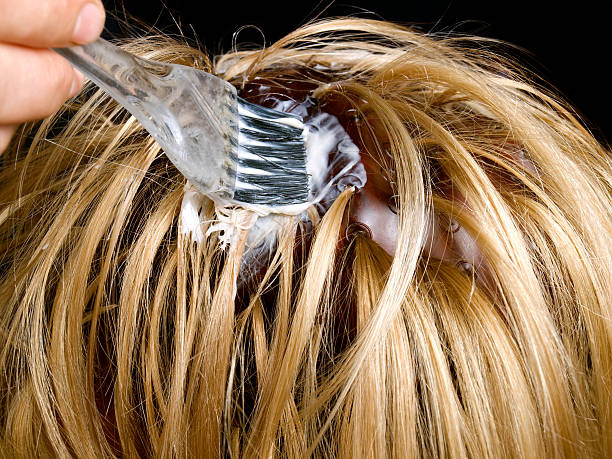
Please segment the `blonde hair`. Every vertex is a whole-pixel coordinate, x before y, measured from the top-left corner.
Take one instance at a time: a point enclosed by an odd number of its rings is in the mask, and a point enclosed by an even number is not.
[[[125,47],[147,58],[186,64],[214,72],[239,87],[259,76],[294,68],[321,69],[327,81],[313,79],[317,101],[341,97],[363,114],[359,135],[375,137],[373,156],[385,157],[398,204],[398,240],[393,258],[361,232],[345,240],[344,222],[353,190],[346,189],[319,220],[312,211],[313,234],[295,218],[286,218],[261,278],[236,294],[236,283],[249,230],[239,229],[224,252],[214,232],[197,244],[180,231],[179,215],[185,181],[139,124],[112,100],[91,86],[39,126],[26,126],[7,154],[0,178],[0,397],[0,451],[7,457],[57,456],[254,457],[606,457],[612,455],[612,188],[611,157],[564,104],[476,38],[429,37],[386,21],[339,19],[308,24],[265,49],[229,53],[211,63],[203,52],[165,37],[132,40]],[[487,282],[478,281],[478,274],[430,257],[423,251],[432,214],[456,220],[474,239],[486,262]],[[509,144],[524,152],[533,167],[523,167],[504,150]],[[202,212],[204,233],[215,221],[214,206],[206,200]],[[443,181],[466,198],[461,207],[441,189]]]

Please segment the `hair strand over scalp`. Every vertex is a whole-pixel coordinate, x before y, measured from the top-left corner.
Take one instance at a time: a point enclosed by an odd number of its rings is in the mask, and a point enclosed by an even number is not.
[[[244,252],[249,250],[247,229],[239,229],[224,252],[213,230],[200,245],[181,232],[179,216],[185,181],[139,124],[111,99],[91,86],[43,123],[26,125],[7,153],[0,175],[0,421],[0,452],[7,457],[139,457],[305,457],[607,457],[612,455],[612,158],[553,93],[536,86],[516,65],[504,60],[483,40],[461,37],[431,37],[382,21],[341,18],[310,23],[263,50],[230,52],[211,63],[202,52],[168,37],[135,38],[124,46],[142,57],[184,64],[214,72],[240,88],[262,77],[285,85],[290,70],[314,85],[318,103],[341,99],[360,115],[355,127],[370,156],[381,159],[398,202],[398,243],[393,257],[362,233],[346,241],[344,227],[354,190],[347,188],[320,219],[286,218],[257,283],[236,290]],[[471,271],[429,256],[425,248],[432,221],[455,220],[477,243],[483,262]],[[207,199],[201,211],[204,233],[216,220],[214,206]]]

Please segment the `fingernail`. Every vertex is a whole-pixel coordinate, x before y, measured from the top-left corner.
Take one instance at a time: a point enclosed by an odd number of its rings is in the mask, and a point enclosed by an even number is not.
[[[88,43],[96,39],[100,34],[104,25],[105,15],[103,9],[95,3],[87,3],[81,10],[77,19],[72,37],[72,41],[76,44],[83,44]]]
[[[77,95],[80,91],[82,87],[85,80],[85,76],[78,70],[75,69],[69,97],[73,97]]]

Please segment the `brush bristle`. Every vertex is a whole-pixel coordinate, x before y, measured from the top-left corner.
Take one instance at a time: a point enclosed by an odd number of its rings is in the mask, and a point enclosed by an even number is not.
[[[309,196],[309,177],[306,170],[306,155],[303,132],[304,128],[300,117],[259,106],[238,98],[239,128],[235,193],[234,200],[247,203],[271,206],[282,206],[305,203]]]

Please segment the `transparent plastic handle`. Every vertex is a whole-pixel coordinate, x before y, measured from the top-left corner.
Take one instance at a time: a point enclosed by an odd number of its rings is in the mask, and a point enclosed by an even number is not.
[[[157,141],[173,164],[203,193],[224,198],[232,198],[234,193],[236,163],[235,158],[238,124],[237,96],[235,88],[223,80],[205,72],[185,66],[141,59],[99,38],[91,44],[55,50],[129,111]]]

